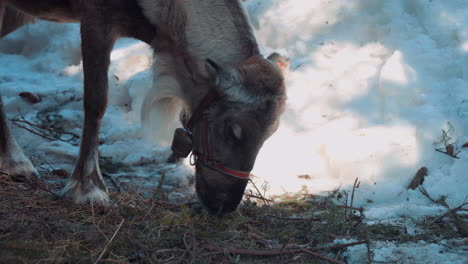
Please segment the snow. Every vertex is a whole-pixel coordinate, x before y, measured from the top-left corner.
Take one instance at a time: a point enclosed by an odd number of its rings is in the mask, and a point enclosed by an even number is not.
[[[368,0],[305,1],[301,0],[250,0],[245,6],[264,55],[277,51],[291,58],[292,66],[287,80],[288,104],[279,129],[265,144],[258,157],[254,171],[256,183],[268,182],[270,195],[299,191],[305,186],[309,192],[318,194],[338,188],[350,191],[356,178],[361,182],[354,199],[354,206],[364,206],[368,219],[383,220],[419,217],[444,213],[444,208],[433,205],[417,190],[405,190],[419,168],[427,167],[430,172],[423,185],[432,197],[447,195],[447,202],[452,208],[461,204],[468,194],[468,148],[461,148],[468,138],[468,0],[413,0],[372,1]],[[10,118],[24,115],[27,120],[34,120],[38,112],[51,110],[62,116],[68,131],[80,134],[82,114],[82,68],[78,25],[39,22],[24,27],[0,41],[0,91]],[[110,104],[102,124],[100,154],[132,167],[132,172],[118,172],[119,177],[137,176],[136,185],[154,185],[162,172],[166,173],[166,183],[174,189],[174,198],[193,191],[186,180],[194,172],[188,163],[178,166],[164,164],[171,151],[168,146],[160,147],[151,144],[141,131],[140,111],[145,93],[151,86],[151,50],[146,44],[130,39],[118,40],[112,54],[112,64],[109,71],[110,89]],[[376,259],[398,263],[464,263],[456,253],[449,253],[442,244],[407,243],[399,246],[390,242],[381,241],[376,244]],[[78,153],[78,146],[64,142],[49,142],[12,125],[17,141],[38,166],[72,169]],[[440,143],[443,130],[447,132],[460,153],[457,160],[433,149],[444,148]],[[16,95],[24,91],[35,92],[43,98],[41,103],[29,105]],[[349,263],[362,263],[363,246],[355,246]],[[430,253],[430,259],[418,257]],[[448,252],[438,256],[440,251]]]
[[[423,241],[399,244],[386,241],[378,241],[372,246],[381,249],[374,252],[373,259],[373,263],[387,263],[410,264],[418,263],[439,264],[462,264],[466,263],[466,257],[461,259],[457,249],[460,245],[460,241],[452,240],[442,240],[437,243],[430,243]],[[352,246],[352,249],[345,253],[348,263],[367,263],[368,253],[367,249],[365,245]],[[337,244],[355,242],[350,240],[342,240],[340,241],[335,241]]]
[[[59,24],[41,21],[23,27],[0,41],[0,78],[1,94],[4,98],[5,108],[10,118],[18,118],[21,114],[28,120],[35,122],[39,112],[51,112],[61,117],[63,127],[66,131],[81,135],[83,113],[82,106],[83,90],[82,86],[83,78],[80,45],[79,24]],[[194,171],[189,165],[179,166],[169,165],[164,162],[170,154],[170,147],[155,147],[142,137],[140,119],[140,110],[145,93],[151,86],[151,71],[152,51],[147,44],[130,39],[120,39],[116,44],[111,55],[112,63],[109,70],[109,105],[101,128],[100,137],[102,144],[99,149],[101,157],[111,157],[113,162],[121,162],[125,165],[131,166],[132,170],[117,174],[124,182],[131,178],[136,188],[154,186],[163,171],[166,175],[166,184],[171,184],[172,188],[190,194],[192,190],[187,179]],[[61,168],[71,172],[78,156],[79,149],[78,142],[47,141],[12,125],[13,133],[19,143],[40,169],[54,169]],[[30,106],[17,95],[23,91],[34,92],[41,96],[42,102]],[[171,196],[179,197],[181,193],[175,193]]]
[[[259,182],[268,181],[272,193],[299,191],[304,186],[314,194],[340,187],[350,190],[357,177],[361,183],[355,198],[355,205],[364,206],[368,211],[367,216],[385,219],[389,217],[408,216],[415,217],[440,212],[441,208],[433,207],[418,190],[405,190],[417,170],[425,165],[430,171],[423,185],[433,197],[448,195],[448,202],[452,207],[461,204],[468,193],[467,157],[468,149],[460,149],[458,160],[433,150],[440,139],[444,129],[459,147],[468,140],[468,55],[465,50],[468,34],[468,20],[464,14],[468,9],[467,1],[365,1],[248,1],[247,8],[258,39],[265,53],[278,50],[292,59],[292,70],[288,77],[288,107],[279,130],[264,146],[258,158],[254,172]],[[310,179],[298,178],[297,175],[309,175]]]

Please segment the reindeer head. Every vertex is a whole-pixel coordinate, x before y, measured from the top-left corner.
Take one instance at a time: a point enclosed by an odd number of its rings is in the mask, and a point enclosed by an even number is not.
[[[208,71],[215,81],[214,91],[216,98],[194,119],[192,131],[193,153],[197,157],[196,168],[196,190],[199,200],[213,214],[223,214],[235,211],[242,198],[258,153],[263,144],[276,130],[279,124],[279,118],[284,109],[286,98],[284,79],[284,73],[290,61],[274,53],[268,59],[258,56],[254,57],[235,67],[222,67],[211,60],[207,60],[207,67]]]

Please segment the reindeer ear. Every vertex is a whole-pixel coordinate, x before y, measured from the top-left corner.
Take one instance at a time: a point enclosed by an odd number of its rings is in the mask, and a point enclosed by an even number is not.
[[[291,62],[289,58],[282,56],[279,54],[275,52],[270,55],[269,55],[267,59],[272,62],[276,64],[281,70],[285,78],[288,74],[290,69],[290,66]]]

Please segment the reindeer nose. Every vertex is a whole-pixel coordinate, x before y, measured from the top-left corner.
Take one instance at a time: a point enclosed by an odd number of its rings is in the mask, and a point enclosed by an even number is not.
[[[211,214],[219,216],[227,214],[234,212],[237,208],[238,204],[237,199],[230,199],[229,195],[225,193],[218,193],[213,197],[205,196],[203,195],[199,195],[200,202],[201,202],[208,211]]]
[[[196,185],[195,183],[197,197],[200,202],[209,213],[215,215],[225,215],[234,212],[237,208],[241,201],[248,181],[223,174],[223,173],[217,171],[198,164],[196,168]]]
[[[225,206],[229,203],[228,199],[228,195],[224,193],[218,193],[216,196],[216,200],[217,202],[215,208],[211,208],[210,210],[212,210],[214,214],[219,216],[228,213],[233,212],[231,211],[227,211],[227,212],[223,209],[226,209],[230,207],[231,206]],[[235,208],[234,209],[235,211]]]

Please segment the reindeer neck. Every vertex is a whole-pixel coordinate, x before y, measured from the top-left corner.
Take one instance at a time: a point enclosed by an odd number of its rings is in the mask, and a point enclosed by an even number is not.
[[[258,46],[246,16],[238,0],[183,0],[186,14],[185,37],[186,48],[188,52],[194,60],[196,69],[201,69],[203,75],[206,59],[210,59],[224,67],[231,67],[239,64],[251,57],[260,54]],[[192,96],[192,101],[191,105],[192,111],[198,106],[210,89],[209,85],[202,85],[197,87],[196,91]]]
[[[259,49],[247,19],[238,1],[236,0],[199,0],[195,1],[189,0],[184,1],[186,15],[185,36],[189,51],[191,53],[200,59],[210,58],[219,64],[224,66],[236,64],[250,57],[259,53]]]

